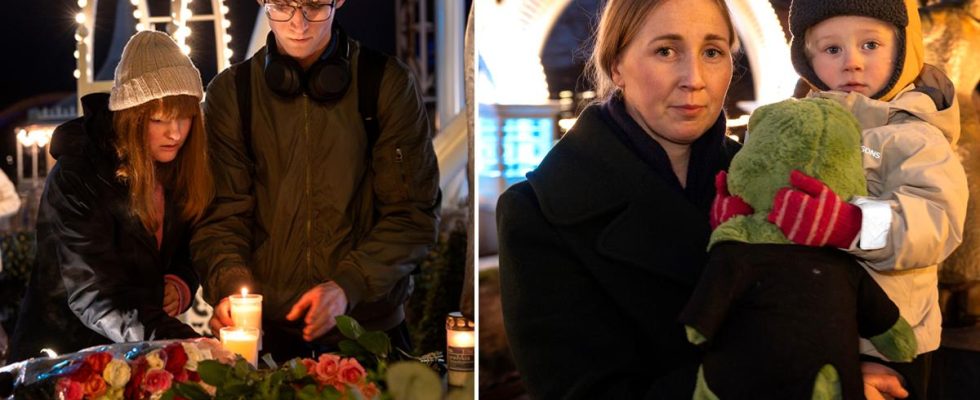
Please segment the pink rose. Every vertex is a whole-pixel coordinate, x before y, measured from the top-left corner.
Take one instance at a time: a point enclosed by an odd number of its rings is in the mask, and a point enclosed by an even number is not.
[[[78,382],[67,378],[61,378],[56,385],[56,393],[58,394],[60,399],[69,400],[81,400],[84,393],[82,385]]]
[[[353,358],[347,358],[340,361],[337,374],[340,382],[350,384],[356,384],[362,380],[366,375],[364,368]]]
[[[142,389],[152,394],[156,393],[160,393],[170,388],[172,384],[173,375],[168,371],[161,369],[153,369],[147,372],[142,383]]]
[[[361,393],[363,398],[368,399],[374,399],[380,395],[380,391],[377,386],[373,383],[367,383],[358,387]]]
[[[332,354],[322,354],[319,358],[315,367],[311,375],[321,384],[330,384],[332,385],[338,382],[337,372],[339,371],[340,357]]]
[[[313,376],[315,372],[315,370],[317,363],[311,359],[307,358],[303,358],[300,360],[306,369],[308,375]]]

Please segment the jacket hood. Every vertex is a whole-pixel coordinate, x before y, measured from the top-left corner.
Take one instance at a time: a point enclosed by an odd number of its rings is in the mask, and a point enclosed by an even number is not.
[[[112,158],[116,157],[112,141],[114,136],[113,129],[113,113],[108,109],[109,93],[94,93],[82,97],[83,116],[67,122],[57,127],[53,133],[49,151],[53,158],[57,159],[63,155],[109,154]]]
[[[815,90],[830,90],[828,86],[818,78],[806,53],[806,34],[809,29],[827,19],[839,16],[861,16],[873,18],[889,23],[897,28],[896,41],[898,45],[895,68],[889,81],[883,89],[870,97],[887,101],[891,100],[918,77],[924,62],[924,48],[917,0],[880,0],[876,1],[858,0],[841,0],[830,2],[823,0],[793,0],[790,7],[789,24],[792,35],[791,42],[791,60],[797,73]]]
[[[906,87],[891,101],[880,101],[855,93],[847,93],[835,91],[821,92],[811,92],[809,96],[832,99],[843,105],[857,117],[862,129],[869,129],[916,119],[929,123],[939,129],[950,144],[955,146],[961,134],[959,108],[953,85],[949,79],[937,68],[930,65],[926,65],[920,78],[916,83]]]
[[[722,241],[736,241],[750,243],[790,243],[778,228],[766,218],[772,209],[773,200],[780,189],[789,186],[790,171],[798,170],[823,182],[844,199],[865,195],[867,191],[862,165],[861,142],[861,130],[855,118],[840,105],[827,99],[810,98],[802,100],[791,99],[761,107],[754,112],[750,118],[746,142],[731,162],[727,181],[730,192],[744,199],[754,210],[753,215],[734,217],[722,224],[713,232],[709,246]]]

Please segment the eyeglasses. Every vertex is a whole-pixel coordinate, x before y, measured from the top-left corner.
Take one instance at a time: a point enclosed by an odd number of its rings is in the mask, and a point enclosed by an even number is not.
[[[280,22],[287,22],[292,18],[297,9],[301,9],[301,13],[306,20],[310,22],[320,22],[325,21],[332,16],[336,2],[325,3],[313,2],[300,3],[295,1],[285,2],[282,1],[274,2],[266,1],[264,5],[267,16],[271,21]]]

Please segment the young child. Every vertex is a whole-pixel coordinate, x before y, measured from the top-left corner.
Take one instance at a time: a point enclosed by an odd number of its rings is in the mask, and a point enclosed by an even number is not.
[[[923,64],[923,45],[916,0],[794,0],[790,6],[791,54],[794,67],[811,89],[810,95],[840,101],[861,123],[863,160],[869,195],[845,204],[827,188],[818,192],[798,188],[777,197],[771,218],[792,241],[807,245],[840,247],[855,255],[898,307],[902,316],[912,325],[918,341],[918,357],[911,364],[887,363],[865,339],[861,342],[862,359],[890,366],[902,375],[913,398],[925,398],[925,385],[928,379],[929,352],[939,348],[941,324],[937,287],[937,267],[961,242],[967,204],[968,189],[965,174],[953,148],[959,135],[959,115],[951,82],[937,69]]]

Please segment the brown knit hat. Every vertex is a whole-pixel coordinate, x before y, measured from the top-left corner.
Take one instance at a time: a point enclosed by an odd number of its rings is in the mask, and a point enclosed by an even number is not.
[[[922,40],[921,27],[916,0],[793,0],[790,7],[789,20],[791,35],[791,57],[794,68],[809,85],[818,90],[829,90],[828,86],[818,78],[806,53],[805,36],[808,29],[827,19],[838,16],[861,16],[873,18],[893,25],[898,28],[896,41],[898,48],[894,70],[890,79],[882,90],[870,97],[877,99],[888,101],[918,76],[923,66],[924,51]]]
[[[130,38],[123,51],[120,61],[115,70],[115,78],[109,100],[109,109],[115,111],[136,106],[152,100],[175,95],[188,95],[203,99],[203,87],[200,73],[189,58],[181,52],[178,46],[170,36],[162,32],[151,30],[145,30],[137,33]]]

